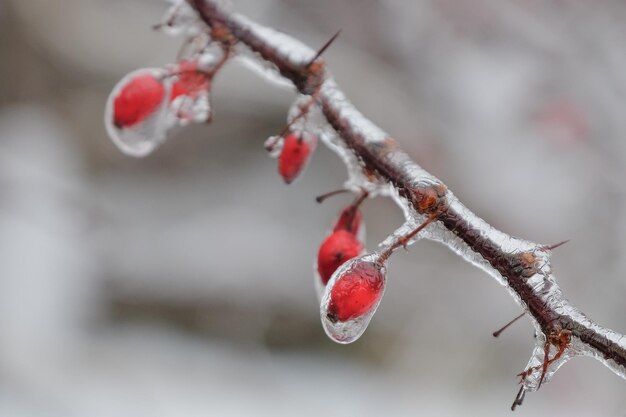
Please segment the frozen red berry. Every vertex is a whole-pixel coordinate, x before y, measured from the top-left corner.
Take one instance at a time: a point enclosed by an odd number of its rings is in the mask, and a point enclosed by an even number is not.
[[[330,296],[326,316],[331,323],[342,322],[358,318],[371,312],[374,307],[378,304],[383,293],[385,280],[382,267],[379,264],[371,262],[357,262],[354,266],[347,270],[344,274],[339,276],[330,290]]]
[[[306,166],[315,145],[315,140],[307,140],[303,137],[292,133],[285,137],[283,145],[278,162],[278,169],[279,173],[287,184],[291,183],[296,179]]]
[[[162,81],[153,74],[149,72],[144,72],[133,77],[123,86],[115,97],[113,103],[113,123],[119,129],[132,127],[143,121],[152,115],[160,106],[165,96],[166,91]]]
[[[325,286],[337,268],[347,261],[359,255],[363,250],[363,245],[356,237],[353,233],[342,229],[339,229],[330,234],[322,244],[319,249],[317,267],[322,282]]]

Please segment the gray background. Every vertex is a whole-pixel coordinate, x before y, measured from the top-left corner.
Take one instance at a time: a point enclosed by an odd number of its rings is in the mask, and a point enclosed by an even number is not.
[[[236,63],[229,64],[218,76],[214,87],[215,123],[186,128],[143,161],[125,157],[112,145],[103,128],[103,107],[109,91],[124,74],[139,67],[160,66],[172,61],[180,41],[149,30],[166,8],[159,0],[0,0],[0,416],[325,416],[506,415],[517,389],[515,374],[523,370],[533,347],[532,327],[526,318],[495,340],[490,333],[521,311],[493,279],[435,243],[421,242],[392,258],[387,293],[367,333],[353,345],[339,346],[327,339],[320,325],[311,267],[319,245],[348,196],[317,205],[312,197],[341,186],[346,170],[336,157],[320,145],[305,176],[287,188],[262,149],[263,140],[282,129],[293,92],[277,89]],[[516,236],[547,243],[573,239],[553,256],[557,278],[571,301],[598,322],[625,333],[626,255],[625,177],[626,141],[626,4],[620,1],[414,0],[233,1],[237,10],[317,46],[341,27],[344,32],[325,56],[346,93],[365,114],[394,136],[417,161],[443,180],[469,207],[497,227]],[[626,383],[590,358],[570,362],[538,393],[530,394],[516,416],[626,416]],[[366,202],[367,245],[371,249],[402,222],[399,211],[389,200]]]

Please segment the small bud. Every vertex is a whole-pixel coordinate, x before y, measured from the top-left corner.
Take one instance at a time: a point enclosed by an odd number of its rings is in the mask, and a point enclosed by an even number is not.
[[[191,61],[182,61],[178,63],[177,70],[178,76],[172,87],[172,90],[169,98],[171,102],[181,95],[192,97],[192,98],[201,93],[208,91],[210,84],[210,78],[208,73],[199,70],[197,62]]]
[[[288,185],[295,180],[305,168],[309,161],[311,155],[317,143],[317,138],[309,135],[299,135],[291,133],[285,137],[278,163],[278,169],[279,173]]]
[[[210,121],[211,117],[210,89],[212,76],[210,72],[200,67],[199,60],[184,60],[177,63],[170,71],[174,81],[171,90],[169,98],[170,106],[170,111],[174,118],[174,124],[185,125],[191,122],[202,123]]]

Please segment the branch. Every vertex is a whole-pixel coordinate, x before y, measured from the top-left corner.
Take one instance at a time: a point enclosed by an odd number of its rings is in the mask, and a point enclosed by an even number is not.
[[[303,97],[298,103],[301,113],[292,118],[292,123],[306,112],[319,116],[322,140],[347,163],[349,176],[346,187],[358,192],[367,192],[371,196],[380,195],[392,197],[405,213],[406,223],[380,245],[384,248],[392,248],[424,238],[442,243],[471,263],[485,270],[506,288],[531,319],[536,329],[536,346],[525,371],[521,373],[521,387],[511,409],[521,404],[526,392],[538,390],[543,382],[547,382],[561,365],[574,356],[590,356],[599,360],[619,376],[626,378],[626,336],[594,323],[566,300],[554,278],[550,262],[552,247],[512,237],[492,227],[464,206],[441,181],[420,167],[399,147],[398,143],[361,114],[348,100],[333,78],[321,55],[292,37],[255,23],[240,15],[225,10],[214,0],[188,0],[178,5],[197,13],[202,22],[196,22],[227,52],[252,56],[268,65],[294,86]],[[422,233],[414,238],[415,231],[423,229]]]

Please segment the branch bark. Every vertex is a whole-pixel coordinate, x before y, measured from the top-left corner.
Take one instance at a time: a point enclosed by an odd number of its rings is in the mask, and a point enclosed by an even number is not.
[[[520,404],[526,392],[536,390],[564,363],[572,357],[583,355],[595,357],[621,377],[626,378],[626,336],[595,324],[565,299],[553,276],[550,263],[551,251],[550,247],[512,237],[492,227],[465,207],[441,181],[423,169],[401,150],[397,142],[379,129],[352,106],[332,77],[323,59],[315,56],[315,51],[293,38],[257,24],[237,14],[224,10],[214,0],[187,0],[209,28],[227,31],[234,43],[244,45],[261,59],[272,65],[283,77],[291,81],[301,94],[314,95],[316,102],[328,124],[334,129],[343,146],[349,149],[360,165],[364,176],[377,183],[391,184],[397,194],[396,199],[407,213],[407,221],[435,214],[437,219],[425,237],[442,242],[469,261],[487,271],[506,287],[532,320],[537,331],[537,344],[526,370],[520,374],[522,386],[512,408]]]

